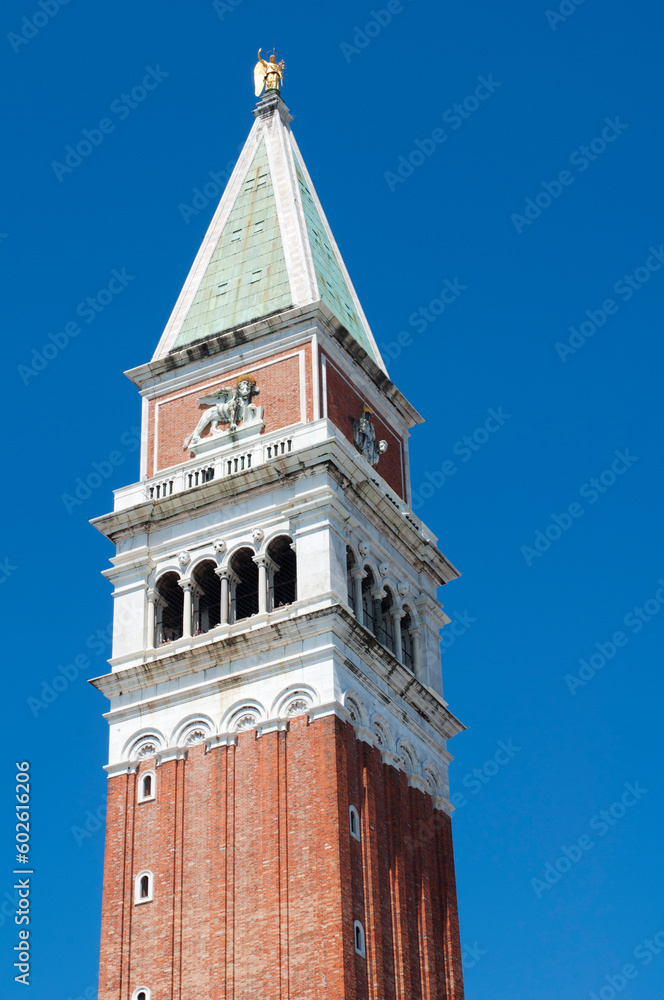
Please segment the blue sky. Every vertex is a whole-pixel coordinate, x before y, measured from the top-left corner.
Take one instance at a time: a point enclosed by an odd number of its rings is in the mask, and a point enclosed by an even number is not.
[[[285,97],[297,139],[393,379],[428,420],[411,438],[412,475],[419,513],[463,575],[441,596],[452,619],[443,654],[445,697],[469,729],[452,743],[455,845],[467,995],[472,1000],[591,998],[655,999],[664,991],[664,916],[658,866],[663,768],[654,751],[660,720],[664,559],[661,528],[661,308],[664,290],[664,217],[661,192],[662,11],[654,4],[535,2],[444,4],[423,0],[335,4],[240,2],[65,4],[5,0],[0,17],[0,81],[5,98],[0,239],[7,449],[0,579],[5,613],[6,734],[0,769],[0,991],[20,995],[11,967],[17,928],[11,923],[15,761],[30,760],[33,777],[33,1000],[92,999],[96,990],[102,869],[106,702],[84,679],[105,672],[111,587],[100,575],[113,551],[86,520],[111,508],[111,490],[137,479],[138,395],[122,371],[149,360],[218,200],[194,194],[231,165],[253,122],[252,70],[258,45],[287,59]],[[97,140],[89,155],[58,168],[85,129]],[[102,482],[78,503],[62,500],[96,469]],[[122,97],[149,74],[152,90],[133,108]],[[65,678],[51,705],[42,701],[56,675]]]

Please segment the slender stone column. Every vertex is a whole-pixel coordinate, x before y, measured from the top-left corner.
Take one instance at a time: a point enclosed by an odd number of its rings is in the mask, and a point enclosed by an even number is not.
[[[190,637],[192,633],[193,605],[193,595],[195,584],[192,580],[178,581],[184,592],[183,629],[183,637]]]
[[[371,597],[373,606],[374,628],[374,634],[378,641],[385,645],[385,636],[382,621],[382,599],[386,596],[386,592],[379,587],[371,591]]]
[[[153,590],[147,590],[147,625],[146,648],[154,648],[156,645],[156,637],[155,633],[156,627],[156,610],[157,592]]]
[[[220,624],[228,624],[229,620],[230,596],[230,586],[232,571],[227,568],[214,570],[220,578],[221,591],[220,594]]]
[[[364,625],[363,616],[362,593],[362,581],[367,575],[365,571],[360,567],[355,566],[351,570],[351,576],[353,583],[353,599],[354,613],[356,618],[359,623]]]
[[[268,580],[266,559],[263,557],[257,561],[259,573],[258,587],[259,609],[259,613],[266,613],[267,609],[267,596]]]
[[[259,608],[259,614],[268,612],[268,590],[269,572],[274,572],[278,571],[279,566],[265,553],[253,557],[253,561],[257,564],[259,572],[258,588]]]
[[[403,662],[401,627],[401,618],[405,616],[405,614],[401,608],[393,608],[389,611],[393,621],[394,643],[394,653],[399,662]]]

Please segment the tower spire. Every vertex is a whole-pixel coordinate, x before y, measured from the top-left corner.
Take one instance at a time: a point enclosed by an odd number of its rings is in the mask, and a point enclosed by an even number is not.
[[[264,317],[320,304],[383,372],[387,370],[290,127],[292,118],[276,84],[281,78],[284,63],[269,63],[277,69],[265,71],[266,61],[257,63],[255,72],[268,87],[253,112],[256,118],[154,355],[155,360],[238,327],[246,328],[251,337],[251,325]]]

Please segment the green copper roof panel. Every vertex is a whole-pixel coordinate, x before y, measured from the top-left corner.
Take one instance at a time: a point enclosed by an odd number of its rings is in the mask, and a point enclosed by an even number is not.
[[[354,304],[348,285],[333,253],[331,245],[298,160],[294,154],[295,163],[312,254],[315,272],[321,299],[355,338],[369,356],[376,360],[375,354]]]
[[[177,349],[242,323],[248,322],[291,304],[291,292],[264,140],[258,148],[244,183],[232,209],[193,302],[173,347]]]

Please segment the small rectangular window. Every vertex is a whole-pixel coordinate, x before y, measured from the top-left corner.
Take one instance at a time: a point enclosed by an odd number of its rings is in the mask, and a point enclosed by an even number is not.
[[[264,231],[264,220],[261,220],[254,223],[254,233],[256,234],[260,233]]]
[[[242,231],[240,228],[239,230],[233,231],[231,235],[231,243],[239,241],[241,239]]]
[[[257,181],[256,188],[258,189],[267,185],[267,173],[266,173],[259,176]]]
[[[262,275],[262,269],[260,269],[253,272],[252,271],[251,282],[249,283],[254,283],[259,281],[261,279]]]
[[[223,295],[227,293],[229,284],[227,281],[218,285],[217,288],[216,295],[219,296]]]

